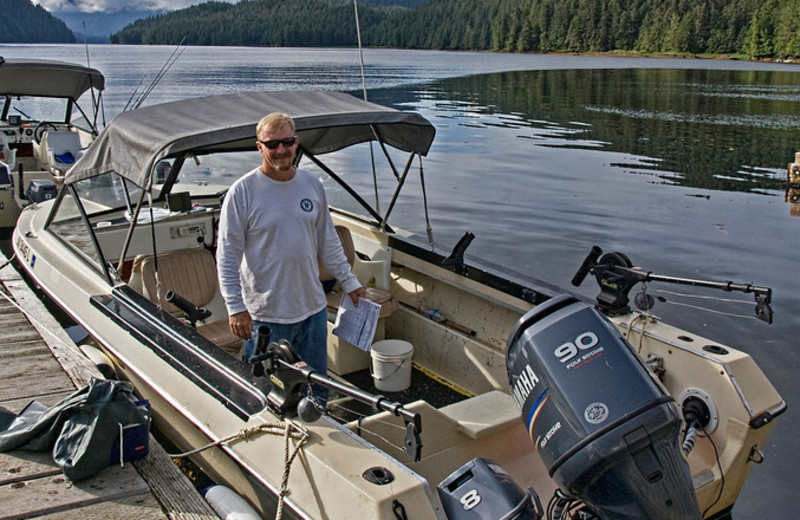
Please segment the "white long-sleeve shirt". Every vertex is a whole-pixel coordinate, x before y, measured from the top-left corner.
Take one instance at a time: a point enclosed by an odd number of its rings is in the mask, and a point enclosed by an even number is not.
[[[217,253],[217,266],[221,289],[229,315],[248,310],[254,320],[281,323],[296,323],[322,310],[327,303],[319,278],[318,256],[329,270],[341,283],[344,290],[349,293],[359,288],[360,284],[351,270],[332,222],[321,182],[309,172],[298,169],[292,179],[286,182],[276,181],[255,169],[236,181],[227,192],[221,209]]]

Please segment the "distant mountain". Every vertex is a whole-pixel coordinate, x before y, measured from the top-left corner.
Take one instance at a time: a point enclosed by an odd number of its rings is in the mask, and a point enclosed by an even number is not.
[[[74,35],[63,21],[59,20],[39,5],[35,5],[29,0],[2,0],[2,10],[0,14],[0,43],[75,43],[76,39]]]
[[[79,42],[83,42],[85,38],[90,43],[109,43],[110,35],[115,33],[137,20],[157,16],[166,12],[162,10],[155,11],[133,10],[124,9],[116,12],[96,12],[54,11],[53,15],[66,23],[67,27],[75,34]]]

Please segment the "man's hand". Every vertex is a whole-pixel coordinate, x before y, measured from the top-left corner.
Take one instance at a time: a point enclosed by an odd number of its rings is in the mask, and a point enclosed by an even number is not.
[[[245,340],[251,339],[253,332],[253,323],[252,318],[247,310],[229,316],[229,328],[233,334]]]
[[[354,306],[358,306],[358,301],[359,297],[365,298],[366,296],[366,291],[363,287],[359,287],[359,288],[349,293],[349,295],[354,304]]]

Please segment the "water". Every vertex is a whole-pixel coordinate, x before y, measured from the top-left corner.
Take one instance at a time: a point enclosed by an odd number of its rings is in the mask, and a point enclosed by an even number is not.
[[[798,368],[796,333],[800,328],[800,315],[794,309],[799,287],[795,274],[800,210],[786,201],[785,170],[800,145],[800,66],[707,60],[618,58],[417,51],[365,50],[366,74],[370,100],[422,113],[436,125],[437,139],[423,167],[436,246],[448,251],[466,230],[476,235],[466,257],[492,262],[564,287],[592,245],[627,254],[634,263],[658,274],[749,283],[773,288],[774,325],[671,304],[658,304],[654,312],[679,326],[750,352],[790,405],[764,450],[767,462],[755,468],[735,509],[737,518],[788,518],[793,507],[787,490],[798,488],[798,456],[792,446],[799,419],[793,409],[800,395],[792,379]],[[184,97],[257,89],[329,89],[361,92],[361,76],[357,49],[188,48],[144,103],[149,104]],[[91,64],[107,74],[106,119],[122,110],[137,88],[142,91],[176,49],[170,47],[89,46]],[[737,298],[745,303],[695,300],[657,290],[687,290],[653,283],[648,290],[672,302],[706,306],[731,314],[753,315],[753,295],[702,292],[720,298]],[[13,46],[0,46],[0,56],[52,57],[86,63],[84,46]],[[423,198],[416,181],[407,186],[407,202],[397,207],[391,222],[424,235],[425,221],[418,207]],[[598,291],[589,280],[576,290],[591,297]]]

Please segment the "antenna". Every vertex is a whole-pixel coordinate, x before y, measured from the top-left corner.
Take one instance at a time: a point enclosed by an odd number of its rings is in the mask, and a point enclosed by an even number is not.
[[[355,15],[355,19],[358,42],[358,46],[359,50],[361,71],[362,80],[363,96],[365,101],[367,101],[367,90],[365,74],[365,70],[363,52],[360,29],[357,1],[358,0],[353,0]]]
[[[357,0],[353,0],[358,44],[359,52],[362,81],[363,97],[365,101],[368,101],[363,52],[358,12]],[[377,182],[377,176],[372,141],[370,141],[370,153],[372,168],[374,193],[375,199],[375,208],[377,213],[380,213],[380,205]]]
[[[94,134],[98,133],[97,127],[100,108],[100,103],[101,95],[98,90],[98,95],[96,98],[94,85],[92,85],[90,90],[91,92],[93,116],[93,120],[90,124],[92,125],[92,130]],[[81,22],[83,28],[84,44],[86,57],[87,67],[91,69],[90,55],[88,45],[88,39],[85,21]],[[103,125],[105,125],[105,117],[103,114]],[[89,78],[91,83],[92,76],[89,72]]]

